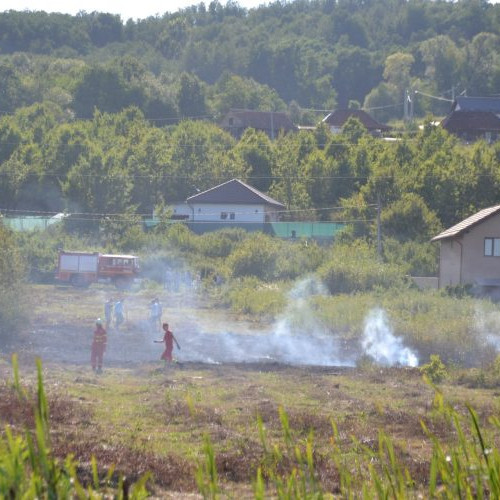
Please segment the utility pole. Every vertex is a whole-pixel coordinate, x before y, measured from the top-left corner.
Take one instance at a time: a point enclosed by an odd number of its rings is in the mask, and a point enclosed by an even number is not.
[[[273,112],[272,108],[270,113],[271,131],[271,140],[274,140],[274,126],[273,119],[274,121]]]

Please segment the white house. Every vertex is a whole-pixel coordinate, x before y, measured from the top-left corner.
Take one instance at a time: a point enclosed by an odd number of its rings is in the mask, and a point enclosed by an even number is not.
[[[175,205],[174,210],[174,218],[184,218],[190,222],[231,223],[244,223],[261,224],[267,222],[279,222],[281,212],[286,209],[284,205],[249,185],[238,179],[234,179],[187,198],[186,203]]]

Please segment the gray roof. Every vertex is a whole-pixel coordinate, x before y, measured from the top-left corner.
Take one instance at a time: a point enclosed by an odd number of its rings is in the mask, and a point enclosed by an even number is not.
[[[500,204],[495,206],[489,207],[482,210],[463,220],[457,224],[445,230],[438,235],[434,237],[431,241],[436,241],[455,237],[460,235],[468,230],[474,226],[482,222],[488,218],[500,212]]]
[[[218,203],[271,205],[280,208],[284,208],[286,206],[249,185],[238,179],[234,179],[187,198],[186,203],[207,203],[214,204]]]
[[[500,114],[500,98],[490,97],[472,97],[458,96],[455,100],[452,106],[452,111],[475,111],[492,112],[496,114]]]

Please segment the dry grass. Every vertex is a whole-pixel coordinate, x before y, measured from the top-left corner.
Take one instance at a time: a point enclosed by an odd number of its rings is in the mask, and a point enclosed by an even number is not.
[[[284,444],[279,408],[285,408],[295,444],[303,448],[309,435],[313,435],[313,454],[317,479],[326,491],[339,494],[339,475],[332,452],[332,422],[336,423],[339,434],[337,444],[348,461],[353,460],[362,447],[375,452],[378,446],[378,431],[383,430],[393,441],[397,455],[414,479],[423,485],[428,478],[431,443],[422,430],[421,421],[445,443],[455,438],[451,425],[433,406],[434,390],[423,382],[418,370],[398,368],[384,369],[299,368],[270,363],[211,365],[200,363],[185,363],[165,372],[159,363],[146,363],[106,368],[104,376],[94,376],[87,365],[46,363],[44,373],[50,409],[53,454],[62,459],[71,452],[80,463],[79,474],[85,484],[91,477],[90,459],[94,454],[102,473],[114,463],[117,471],[133,481],[149,470],[153,475],[148,487],[159,497],[189,495],[196,491],[195,472],[203,458],[202,452],[204,436],[208,435],[214,447],[218,474],[225,491],[234,496],[250,496],[257,469],[262,466],[264,478],[269,478],[269,449],[279,448],[281,457],[274,470],[280,474],[289,474],[297,465],[295,451]],[[33,353],[27,353],[21,360],[22,385],[27,389],[28,403],[21,401],[7,381],[0,386],[0,424],[10,425],[19,431],[33,427],[32,406],[35,402]],[[494,402],[498,388],[473,388],[451,381],[441,387],[446,400],[462,415],[466,415],[465,403],[472,403],[484,425],[499,410]],[[52,310],[60,311],[58,326],[46,334],[61,335],[71,326],[69,309],[53,304],[64,297],[66,306],[77,298],[76,293],[46,289],[36,290],[40,297],[39,309],[35,311],[38,323],[49,327],[53,323]],[[104,291],[99,289],[98,296],[90,290],[82,292],[76,311],[77,316],[93,317]],[[263,446],[256,419],[263,421],[268,450]],[[134,314],[143,314],[142,303],[147,304],[148,295],[141,295]],[[7,380],[8,366],[1,359],[0,372]],[[180,310],[168,316],[186,314]]]

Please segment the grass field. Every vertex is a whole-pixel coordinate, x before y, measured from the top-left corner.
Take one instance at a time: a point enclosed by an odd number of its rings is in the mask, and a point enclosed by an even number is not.
[[[166,369],[158,359],[159,351],[144,350],[138,360],[116,357],[99,376],[90,371],[88,360],[93,322],[109,290],[102,288],[79,291],[47,287],[33,288],[33,327],[18,347],[22,382],[35,397],[36,376],[34,356],[41,355],[51,420],[52,452],[61,459],[72,453],[80,464],[78,472],[83,482],[91,480],[91,458],[95,455],[102,475],[114,463],[118,472],[134,481],[149,471],[153,475],[148,483],[149,491],[158,498],[197,498],[200,489],[196,479],[197,472],[207,459],[207,444],[213,450],[221,496],[247,498],[255,496],[256,480],[259,469],[271,492],[277,492],[276,477],[287,477],[301,467],[300,450],[304,452],[310,447],[315,479],[324,491],[339,495],[343,492],[339,458],[354,479],[368,477],[367,454],[380,448],[380,430],[389,437],[399,461],[408,471],[414,483],[413,490],[426,492],[434,443],[422,428],[421,421],[447,448],[457,439],[457,431],[436,402],[436,392],[422,378],[418,368],[381,368],[368,363],[363,368],[294,366],[269,361],[218,364],[198,361],[181,361]],[[500,390],[492,383],[488,388],[472,387],[470,373],[456,369],[440,387],[444,402],[465,422],[468,418],[467,403],[476,409],[480,424],[490,429],[489,417],[498,413]],[[34,425],[29,407],[19,401],[13,389],[8,351],[0,359],[0,372],[5,383],[0,386],[0,422],[18,431]],[[169,321],[188,337],[196,315],[216,342],[217,330],[224,318],[196,303],[180,304],[176,297],[162,296]],[[109,346],[116,349],[120,342],[133,348],[134,331],[144,318],[148,302],[156,292],[136,292],[130,303],[127,324],[121,332],[112,331],[109,335],[119,339]],[[264,325],[240,322],[241,331],[245,334]]]

